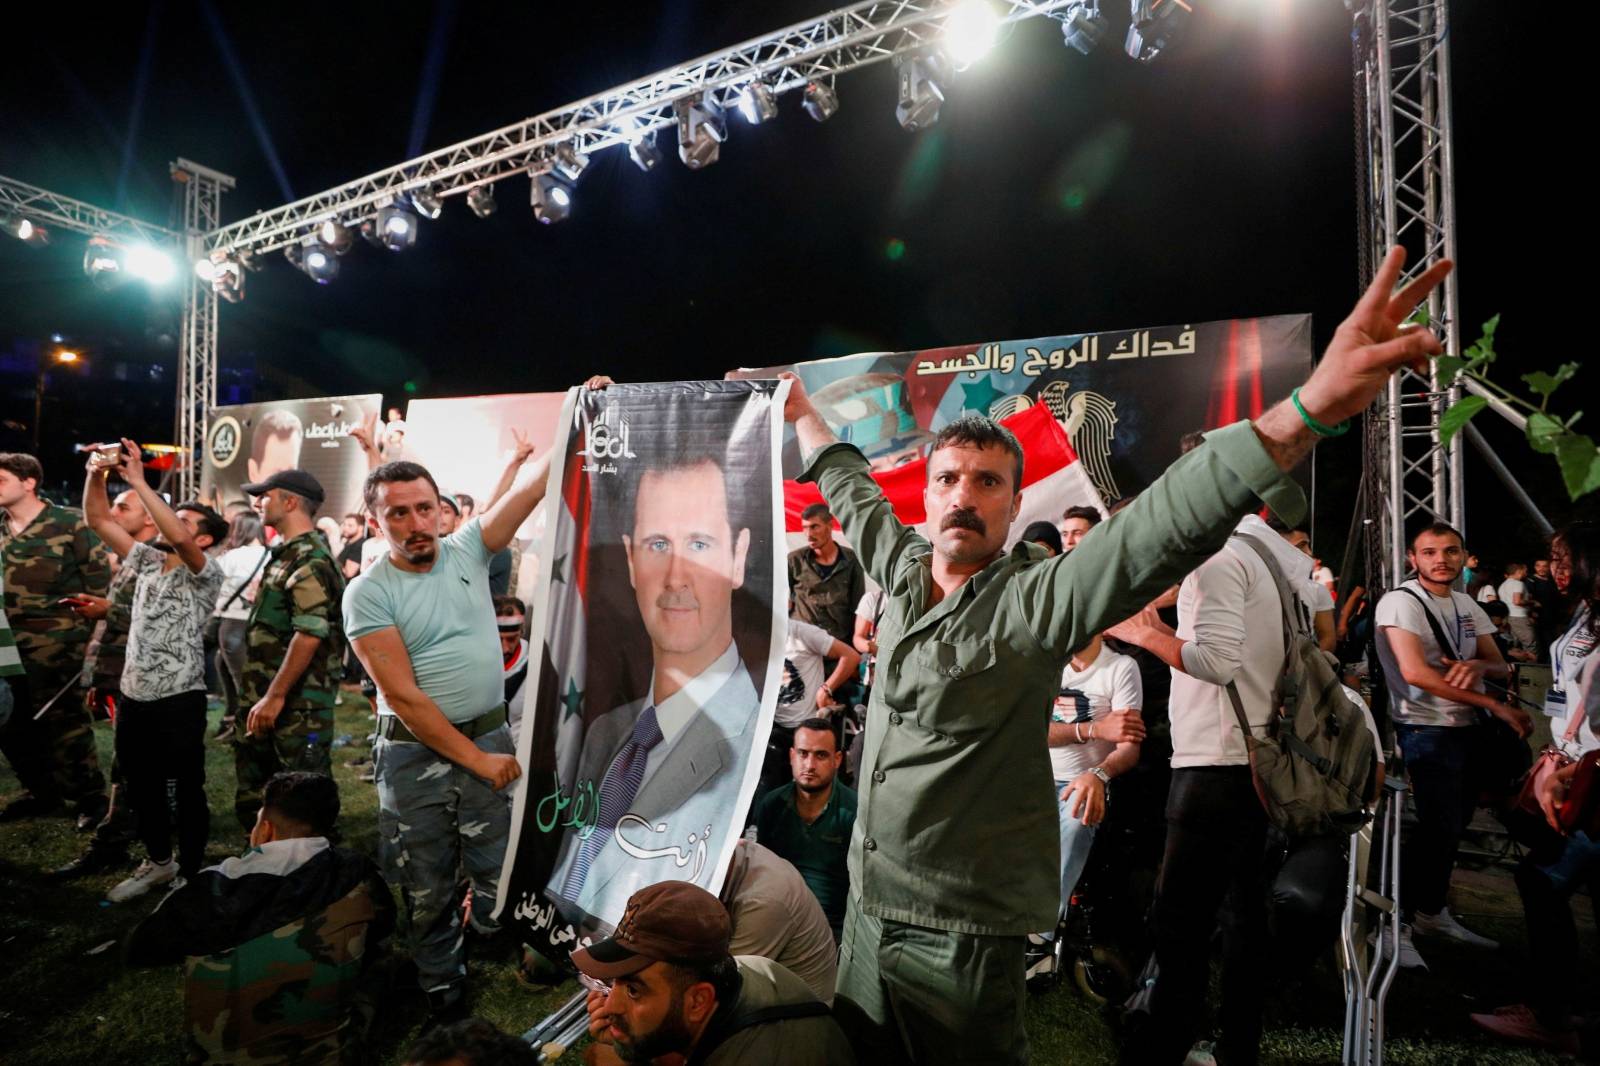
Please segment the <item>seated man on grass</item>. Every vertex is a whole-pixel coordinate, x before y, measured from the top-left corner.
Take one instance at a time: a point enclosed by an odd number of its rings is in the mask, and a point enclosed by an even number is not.
[[[124,948],[128,965],[150,967],[182,962],[185,969],[185,1062],[275,1061],[302,1064],[340,1063],[364,1027],[353,1009],[374,945],[393,929],[394,907],[390,891],[369,857],[331,846],[327,834],[339,815],[339,794],[332,778],[310,772],[281,772],[268,780],[248,853],[203,870],[172,893],[130,933]]]

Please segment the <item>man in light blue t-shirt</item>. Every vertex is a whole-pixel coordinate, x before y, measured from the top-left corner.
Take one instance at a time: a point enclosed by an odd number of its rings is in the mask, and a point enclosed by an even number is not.
[[[488,575],[489,560],[506,545],[545,493],[549,462],[544,458],[524,467],[513,486],[490,510],[447,536],[440,536],[440,493],[424,467],[404,460],[382,464],[367,476],[363,499],[387,540],[388,554],[350,583],[343,600],[345,630],[378,690],[379,722],[374,758],[379,799],[380,857],[388,880],[401,888],[409,917],[410,946],[434,1022],[465,1017],[465,958],[457,893],[458,869],[464,869],[472,885],[471,927],[488,938],[500,934],[492,920],[511,820],[511,785],[521,774],[505,715],[502,662]],[[532,449],[523,447],[519,458],[525,463]]]

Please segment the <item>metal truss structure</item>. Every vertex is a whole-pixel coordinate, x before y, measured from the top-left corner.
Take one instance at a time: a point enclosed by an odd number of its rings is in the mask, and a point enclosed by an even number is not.
[[[105,235],[114,239],[135,240],[158,246],[177,246],[181,235],[172,230],[147,223],[133,217],[106,210],[91,204],[35,187],[0,175],[0,215],[16,214],[25,217],[48,230],[57,229],[91,235]]]
[[[1408,250],[1406,281],[1442,258],[1456,258],[1447,0],[1365,0],[1353,4],[1355,83],[1358,109],[1361,222],[1360,284],[1366,285],[1383,250],[1398,243]],[[1369,588],[1394,588],[1405,575],[1405,527],[1414,518],[1436,516],[1465,531],[1461,436],[1441,445],[1440,416],[1460,395],[1459,387],[1442,388],[1432,363],[1424,375],[1406,369],[1395,376],[1366,417],[1364,465]],[[1456,277],[1453,273],[1431,293],[1427,305],[1431,327],[1441,332],[1447,352],[1461,352]]]
[[[218,295],[213,286],[198,279],[192,270],[182,272],[186,288],[180,326],[178,391],[176,405],[176,442],[182,450],[177,468],[177,494],[179,499],[199,498],[201,464],[210,411],[216,402],[218,355]],[[192,264],[203,257],[207,235],[221,226],[220,204],[222,193],[234,187],[234,178],[181,158],[170,164],[171,178],[184,186],[184,263]]]

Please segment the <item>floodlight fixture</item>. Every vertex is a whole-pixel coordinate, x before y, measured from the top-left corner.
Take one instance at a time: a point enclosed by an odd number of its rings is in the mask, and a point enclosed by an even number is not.
[[[575,183],[590,162],[589,155],[579,152],[573,143],[569,142],[560,145],[554,150],[553,167],[556,173],[571,183]]]
[[[418,224],[417,216],[390,197],[381,204],[373,219],[363,223],[361,230],[363,237],[376,246],[395,252],[406,250],[416,243]]]
[[[170,253],[149,244],[140,243],[127,247],[124,258],[124,268],[127,275],[157,286],[167,285],[177,276],[178,270],[176,262]]]
[[[535,169],[531,174],[530,205],[537,220],[544,225],[564,221],[570,214],[573,199],[570,185],[550,169]]]
[[[1093,51],[1109,29],[1108,21],[1099,8],[1098,0],[1079,0],[1065,8],[1062,23],[1062,30],[1065,43],[1070,47],[1086,55]]]
[[[655,168],[664,159],[656,143],[656,132],[652,130],[639,132],[636,124],[630,124],[630,128],[622,129],[629,142],[628,150],[629,158],[643,171],[648,172]]]
[[[287,246],[284,250],[285,257],[296,267],[319,284],[328,284],[337,277],[340,266],[337,256],[314,236],[308,236],[301,242]]]
[[[84,273],[93,281],[102,287],[108,287],[120,279],[124,266],[122,250],[110,239],[102,235],[92,236],[86,249],[83,264]]]
[[[721,143],[727,139],[726,125],[720,108],[698,93],[690,97],[678,100],[673,106],[676,115],[680,159],[691,169],[697,170],[717,162]]]
[[[469,209],[479,218],[486,218],[494,214],[497,208],[494,191],[492,183],[473,187],[467,194],[466,198]]]
[[[1170,46],[1174,38],[1192,14],[1192,5],[1186,0],[1131,0],[1131,21],[1124,46],[1127,55],[1148,64]]]
[[[957,71],[965,70],[988,54],[996,44],[1001,24],[1001,18],[986,0],[961,0],[949,12],[943,24],[942,49]]]
[[[893,60],[897,75],[898,91],[896,117],[903,128],[912,132],[928,128],[937,122],[944,95],[942,84],[945,77],[944,66],[938,54],[930,50],[896,56]]]
[[[353,244],[354,234],[350,228],[334,218],[324,220],[316,229],[316,238],[331,254],[343,256]]]
[[[746,121],[754,126],[772,120],[778,112],[776,99],[771,88],[758,78],[748,84],[739,97],[739,109]]]
[[[823,122],[837,112],[839,105],[838,94],[831,84],[813,80],[807,83],[802,94],[802,107],[814,121]]]
[[[422,217],[431,220],[435,220],[439,218],[442,212],[442,201],[430,183],[413,190],[409,194],[409,198],[417,213]]]
[[[19,215],[6,216],[3,227],[7,233],[29,245],[40,246],[48,243],[49,235],[46,229],[25,216]]]

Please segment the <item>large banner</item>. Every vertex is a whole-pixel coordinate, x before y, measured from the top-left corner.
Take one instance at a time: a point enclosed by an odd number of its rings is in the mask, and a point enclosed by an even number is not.
[[[1132,495],[1151,483],[1179,454],[1182,435],[1256,416],[1306,377],[1313,357],[1310,315],[1289,315],[1114,332],[1068,335],[909,352],[865,354],[729,373],[728,378],[769,378],[790,369],[801,378],[823,417],[842,438],[860,447],[876,470],[885,470],[922,458],[935,433],[946,423],[970,411],[1002,420],[1041,405],[1060,424],[1100,497],[1108,504]],[[785,475],[793,479],[801,465],[793,433],[788,434],[783,457]]]
[[[529,943],[556,960],[616,925],[633,891],[667,879],[688,880],[718,892],[752,800],[777,696],[786,629],[779,457],[783,387],[769,380],[577,388],[567,396],[557,436],[539,584],[548,594],[535,598],[534,647],[543,651],[517,749],[523,768],[497,912]]]
[[[264,479],[279,470],[301,468],[316,477],[327,495],[318,515],[337,517],[361,510],[361,487],[367,471],[365,456],[349,432],[380,411],[381,395],[367,395],[283,400],[212,408],[207,432],[201,484],[202,498],[221,508],[230,502],[246,498],[241,486]]]

